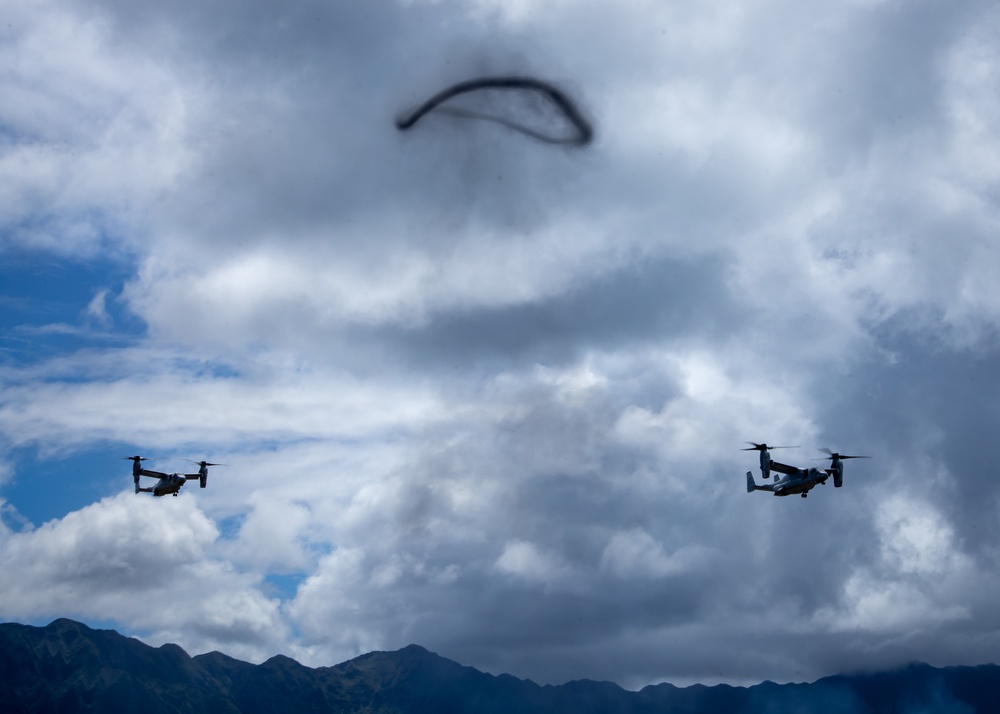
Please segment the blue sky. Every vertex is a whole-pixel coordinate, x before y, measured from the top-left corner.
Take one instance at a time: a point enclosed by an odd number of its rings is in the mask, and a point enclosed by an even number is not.
[[[10,250],[0,270],[0,281],[4,287],[2,324],[4,365],[27,366],[84,349],[101,349],[128,344],[140,338],[145,330],[142,322],[127,314],[110,296],[118,295],[128,275],[128,265],[119,261],[96,258],[80,260],[24,250]],[[23,476],[10,479],[4,489],[4,499],[17,505],[16,524],[22,525],[24,518],[35,525],[65,515],[107,495],[108,489],[117,487],[119,465],[112,462],[108,442],[100,441],[91,448],[75,448],[61,455],[57,445],[43,443],[10,449],[6,458],[12,473]]]
[[[994,663],[1000,650],[1000,488],[991,472],[999,403],[1000,15],[992,2],[666,2],[440,0],[435,2],[139,3],[9,0],[0,29],[0,473],[0,619],[36,623],[67,616],[145,639],[260,661],[281,652],[315,667],[414,642],[465,664],[549,683],[592,677],[622,684],[790,681],[920,660],[939,665]],[[481,75],[539,76],[575,99],[596,130],[587,147],[548,146],[496,123],[433,112],[404,134],[393,121],[444,87]],[[874,458],[848,462],[844,488],[818,487],[807,500],[746,493],[744,473],[758,463],[746,441],[801,445],[781,456],[811,466],[823,447]],[[189,483],[177,499],[133,494],[128,455],[140,453],[162,472],[193,469],[185,459],[217,461],[206,490]],[[458,97],[455,106],[545,131],[561,121],[553,105],[513,91]]]

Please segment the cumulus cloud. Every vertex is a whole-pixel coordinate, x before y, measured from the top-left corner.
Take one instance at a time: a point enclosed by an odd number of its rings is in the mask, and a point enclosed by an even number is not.
[[[123,622],[151,640],[162,642],[179,639],[198,650],[222,647],[255,659],[281,643],[285,628],[278,616],[278,603],[261,595],[255,576],[238,574],[228,563],[212,557],[211,549],[219,534],[214,524],[190,501],[172,500],[162,504],[120,496],[109,498],[33,529],[4,535],[0,559],[18,578],[5,579],[2,595],[6,617],[33,620],[58,611],[70,617]]]

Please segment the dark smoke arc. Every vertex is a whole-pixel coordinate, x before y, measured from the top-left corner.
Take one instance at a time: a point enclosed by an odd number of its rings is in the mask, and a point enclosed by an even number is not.
[[[514,76],[476,78],[457,83],[434,95],[411,113],[396,120],[396,127],[402,131],[410,129],[425,115],[432,111],[461,117],[481,119],[494,122],[535,139],[550,144],[581,146],[588,144],[593,139],[593,128],[569,97],[554,85],[535,78]],[[468,110],[439,106],[455,96],[484,89],[534,90],[542,94],[555,104],[575,129],[575,135],[571,137],[553,137],[507,119]]]

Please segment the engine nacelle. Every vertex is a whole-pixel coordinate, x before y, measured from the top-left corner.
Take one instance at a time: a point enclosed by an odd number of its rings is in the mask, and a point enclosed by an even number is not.
[[[192,480],[198,477],[200,488],[207,488],[208,468],[207,467],[221,465],[212,463],[203,460],[198,462],[192,462],[199,465],[199,470],[197,474],[185,474],[187,480]]]
[[[834,486],[839,489],[843,484],[843,476],[844,466],[842,461],[838,458],[834,458],[831,465],[831,469],[834,480]]]
[[[760,467],[762,475],[762,478],[767,479],[770,477],[770,473],[771,459],[769,453],[766,449],[762,449],[760,453]]]

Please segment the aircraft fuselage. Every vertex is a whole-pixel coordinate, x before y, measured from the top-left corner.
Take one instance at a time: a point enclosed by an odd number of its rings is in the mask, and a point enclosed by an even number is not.
[[[818,484],[825,482],[828,476],[825,471],[814,468],[799,470],[797,473],[789,475],[784,479],[773,485],[773,490],[775,496],[783,496],[806,493]]]
[[[811,468],[809,469],[797,469],[793,472],[786,472],[785,477],[772,484],[755,484],[751,472],[747,472],[747,487],[750,492],[755,490],[772,492],[774,496],[787,496],[797,494],[804,496],[818,484],[824,484],[830,475],[824,470]]]
[[[159,497],[171,494],[176,494],[184,484],[187,481],[183,475],[175,474],[171,474],[161,479],[152,487],[152,492],[154,496]]]

